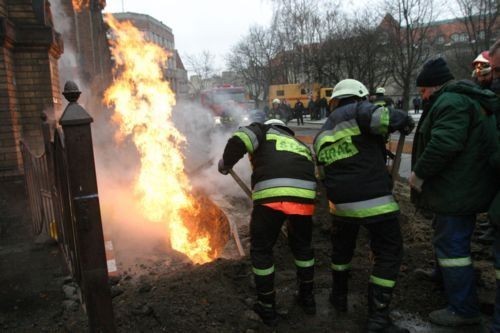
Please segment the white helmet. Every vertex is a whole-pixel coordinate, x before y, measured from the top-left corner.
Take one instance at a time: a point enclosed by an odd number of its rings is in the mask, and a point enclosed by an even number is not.
[[[385,94],[385,88],[381,87],[378,87],[376,90],[376,94]]]
[[[276,98],[277,99],[273,99],[272,104],[279,104],[282,102],[280,100]]]
[[[369,93],[367,88],[360,82],[356,80],[352,79],[346,79],[337,83],[333,89],[332,98],[340,99],[349,97],[353,96],[362,97],[360,98],[367,96]]]
[[[287,127],[285,123],[281,120],[277,119],[270,119],[264,122],[265,125],[275,125]]]
[[[472,63],[474,67],[475,66],[477,62],[478,63],[490,64],[490,59],[489,52],[487,51],[483,51],[476,57]]]

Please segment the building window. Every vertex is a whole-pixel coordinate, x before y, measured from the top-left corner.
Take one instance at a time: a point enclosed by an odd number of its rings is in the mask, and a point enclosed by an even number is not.
[[[459,40],[459,34],[455,33],[451,35],[450,38],[452,42],[458,42]]]
[[[279,96],[284,96],[284,90],[277,90],[276,95]]]
[[[436,40],[436,43],[439,44],[444,44],[445,41],[444,36],[438,36]]]
[[[468,39],[468,35],[465,33],[463,33],[459,35],[459,41],[462,42],[466,42]]]

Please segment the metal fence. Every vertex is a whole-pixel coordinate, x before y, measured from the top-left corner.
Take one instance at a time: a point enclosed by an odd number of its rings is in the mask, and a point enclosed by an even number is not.
[[[89,319],[90,332],[115,332],[115,327],[111,295],[109,285],[98,193],[90,124],[94,120],[77,102],[80,92],[75,83],[67,81],[63,94],[69,102],[59,122],[60,127],[51,126],[44,116],[42,127],[45,149],[41,155],[34,154],[26,143],[21,141],[21,148],[23,159],[26,185],[33,223],[33,230],[35,234],[47,233],[59,243],[73,278],[80,286],[83,305]]]

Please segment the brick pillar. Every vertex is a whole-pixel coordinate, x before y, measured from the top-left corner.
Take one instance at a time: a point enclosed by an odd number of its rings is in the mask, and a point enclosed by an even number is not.
[[[18,109],[16,93],[16,82],[14,76],[14,59],[12,54],[15,30],[13,24],[4,17],[0,17],[0,77],[0,178],[15,176],[19,175],[22,164],[22,159],[18,144],[21,137],[21,131],[20,114]],[[0,16],[7,11],[5,1],[0,1]]]
[[[45,0],[0,0],[0,39],[2,43],[0,51],[0,178],[16,174],[22,174],[22,165],[18,142],[21,138],[26,141],[35,153],[41,153],[43,149],[43,140],[41,127],[40,114],[45,111],[50,118],[55,120],[54,111],[62,108],[60,93],[57,60],[62,52],[62,41],[53,28],[49,1]]]

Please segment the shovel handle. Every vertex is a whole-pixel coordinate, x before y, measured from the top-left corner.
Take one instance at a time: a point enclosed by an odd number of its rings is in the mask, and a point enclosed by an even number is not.
[[[236,173],[231,169],[230,168],[229,172],[233,178],[241,188],[247,195],[251,200],[252,198],[252,193],[250,189],[248,187]]]

